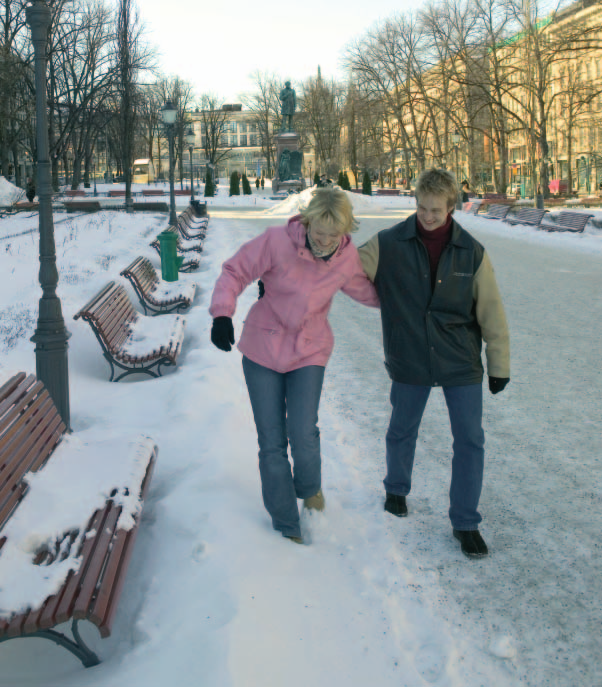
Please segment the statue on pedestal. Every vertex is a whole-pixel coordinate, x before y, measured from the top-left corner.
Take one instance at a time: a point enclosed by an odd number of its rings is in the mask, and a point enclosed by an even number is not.
[[[280,92],[279,97],[281,104],[281,109],[282,121],[281,132],[293,132],[293,119],[296,107],[296,94],[295,89],[291,88],[290,81],[285,81],[285,87]]]

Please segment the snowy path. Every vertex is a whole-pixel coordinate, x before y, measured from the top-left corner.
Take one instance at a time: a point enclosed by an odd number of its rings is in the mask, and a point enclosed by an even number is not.
[[[485,395],[485,424],[487,435],[486,477],[482,500],[483,530],[492,555],[481,563],[468,562],[459,557],[446,518],[451,439],[442,392],[432,393],[419,439],[409,519],[388,524],[396,532],[404,564],[432,602],[437,599],[439,615],[471,637],[475,650],[509,656],[502,669],[524,684],[565,686],[602,684],[599,659],[602,571],[600,556],[601,498],[602,373],[599,358],[602,333],[602,274],[600,257],[509,240],[475,228],[474,234],[490,251],[510,319],[512,347],[512,383],[500,396]],[[352,439],[363,484],[381,491],[389,382],[381,366],[380,335],[372,314],[339,297],[330,317],[339,342],[330,366],[324,400],[331,415],[343,414],[355,429]]]
[[[383,368],[379,313],[337,296],[331,317],[337,345],[327,373],[320,413],[324,461],[325,515],[303,521],[312,545],[296,547],[274,533],[262,505],[256,461],[256,437],[237,352],[227,355],[210,346],[208,300],[222,261],[243,241],[282,219],[234,209],[214,212],[199,273],[190,277],[200,285],[194,308],[190,311],[180,366],[161,379],[108,384],[107,368],[88,326],[70,319],[80,306],[138,253],[157,259],[147,243],[162,227],[164,218],[108,213],[57,225],[61,299],[69,329],[72,418],[75,431],[90,427],[150,433],[160,446],[158,463],[112,637],[102,641],[86,626],[85,635],[104,660],[100,666],[83,672],[79,663],[48,642],[30,640],[0,645],[0,687],[189,687],[332,687],[424,687],[594,686],[602,684],[599,663],[601,563],[600,366],[602,251],[585,253],[576,237],[503,238],[491,223],[471,217],[465,223],[490,250],[509,315],[512,335],[512,382],[503,394],[485,399],[487,454],[482,527],[492,554],[481,562],[464,559],[447,520],[451,438],[442,394],[433,392],[421,428],[409,517],[400,521],[383,512],[384,437],[389,415],[389,381]],[[31,337],[38,294],[36,247],[30,236],[22,236],[0,255],[0,267],[8,276],[0,298],[2,367],[33,369]],[[375,211],[363,220],[358,243],[395,219]],[[235,321],[236,335],[257,292],[254,284],[241,297]],[[12,234],[27,228],[23,219],[2,225]]]

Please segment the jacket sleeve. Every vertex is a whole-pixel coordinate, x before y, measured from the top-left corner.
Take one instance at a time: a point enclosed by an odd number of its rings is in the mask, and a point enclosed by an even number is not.
[[[491,262],[486,251],[480,266],[477,271],[473,284],[473,295],[476,305],[476,317],[481,329],[482,337],[486,344],[487,372],[489,376],[504,378],[510,378],[510,352],[509,331],[504,309]]]
[[[378,268],[379,256],[379,245],[378,232],[367,242],[358,248],[358,251],[363,269],[365,273],[372,282],[374,282]]]
[[[225,316],[232,317],[236,309],[237,298],[247,286],[271,268],[271,259],[270,240],[271,232],[268,228],[264,233],[241,246],[235,255],[223,263],[221,274],[216,283],[213,292],[209,312],[212,317]]]
[[[373,307],[380,307],[380,303],[375,286],[368,278],[363,270],[362,264],[358,256],[354,256],[356,264],[356,268],[351,276],[345,283],[341,289],[344,293],[353,299],[365,305]]]

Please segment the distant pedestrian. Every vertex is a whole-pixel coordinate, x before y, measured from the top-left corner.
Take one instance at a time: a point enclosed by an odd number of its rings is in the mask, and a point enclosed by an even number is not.
[[[265,180],[263,176],[261,178],[260,186],[261,184],[261,188],[263,191],[265,184]]]
[[[36,189],[35,184],[32,178],[28,177],[27,179],[25,193],[27,198],[30,203],[32,203],[35,197],[36,193]]]
[[[315,190],[308,206],[282,226],[272,227],[242,246],[235,255],[225,262],[214,289],[210,309],[213,320],[211,340],[218,349],[230,351],[235,341],[232,319],[239,296],[251,282],[260,278],[265,285],[265,292],[247,314],[238,347],[243,355],[242,364],[258,435],[260,472],[264,504],[271,517],[273,528],[298,544],[302,542],[297,499],[303,499],[305,509],[322,511],[325,504],[321,486],[321,462],[318,411],[325,369],[333,348],[333,335],[327,318],[334,295],[340,290],[358,302],[374,307],[379,304],[375,288],[363,271],[357,251],[349,235],[356,225],[351,204],[345,193],[337,188]],[[293,469],[287,456],[290,443]]]
[[[259,177],[256,177],[255,186],[256,184],[256,189],[258,190],[260,186],[260,182]]]
[[[469,200],[469,183],[467,180],[463,180],[465,181],[462,181],[462,202],[468,202]]]

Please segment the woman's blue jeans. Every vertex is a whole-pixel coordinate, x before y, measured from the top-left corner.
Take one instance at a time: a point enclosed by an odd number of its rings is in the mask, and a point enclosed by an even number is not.
[[[454,530],[476,530],[482,518],[477,509],[481,493],[484,467],[484,433],[482,427],[482,384],[442,388],[448,408],[453,438],[453,450],[449,516]],[[410,492],[415,450],[419,427],[430,392],[431,387],[392,382],[391,394],[392,414],[386,437],[386,451],[387,475],[384,482],[387,493],[406,496]]]
[[[279,373],[255,363],[243,356],[242,364],[258,434],[259,454],[259,466],[264,504],[272,519],[273,527],[287,536],[301,537],[297,499],[309,498],[317,493],[321,487],[320,434],[317,426],[319,405],[325,368],[321,366],[308,366],[286,373]],[[288,443],[290,443],[293,466],[292,472],[288,456]]]

